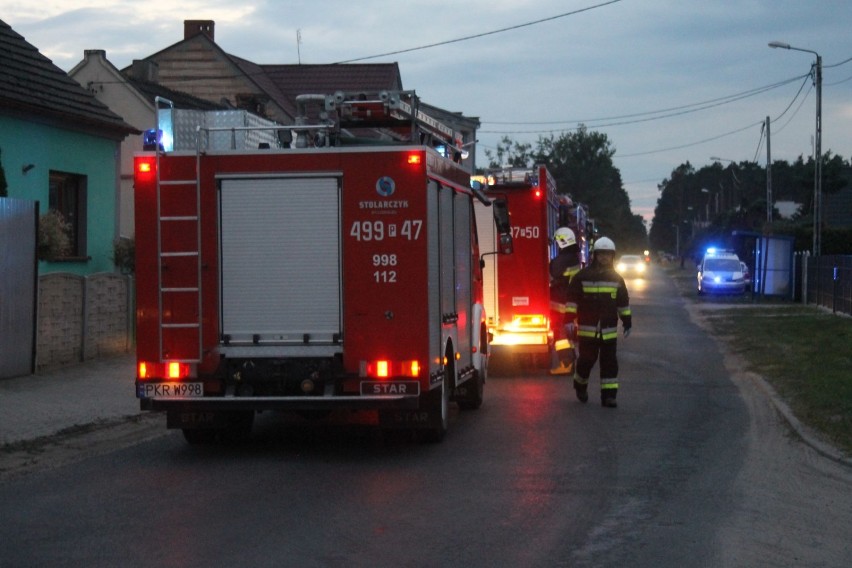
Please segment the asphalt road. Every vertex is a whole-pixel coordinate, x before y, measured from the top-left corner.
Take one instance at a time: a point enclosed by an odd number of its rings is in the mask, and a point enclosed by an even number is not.
[[[634,312],[634,334],[619,343],[622,382],[617,409],[603,409],[597,401],[597,368],[593,374],[588,405],[576,402],[569,381],[534,373],[489,378],[481,410],[454,413],[450,431],[441,445],[418,444],[402,437],[387,439],[368,421],[307,421],[272,414],[260,416],[252,441],[239,445],[189,447],[179,433],[151,432],[165,423],[138,422],[128,432],[75,459],[68,446],[36,459],[38,466],[0,483],[0,567],[15,566],[631,566],[849,566],[852,495],[849,469],[819,456],[791,435],[761,393],[733,370],[729,359],[689,314],[670,280],[653,271],[646,280],[628,280]],[[96,431],[75,445],[98,444]]]

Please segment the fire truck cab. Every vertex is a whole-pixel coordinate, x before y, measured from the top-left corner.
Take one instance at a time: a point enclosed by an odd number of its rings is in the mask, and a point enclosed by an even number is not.
[[[153,134],[152,149],[135,156],[136,273],[137,277],[137,394],[142,410],[166,411],[168,428],[180,428],[190,443],[249,434],[255,413],[267,410],[320,411],[342,409],[375,413],[382,428],[412,428],[429,440],[440,441],[447,431],[449,402],[474,410],[482,404],[489,350],[474,202],[491,203],[449,152],[457,138],[452,129],[421,112],[413,91],[311,95],[298,97],[300,115],[293,126],[196,126],[192,148],[166,147],[162,124],[180,125],[180,114],[172,108]]]

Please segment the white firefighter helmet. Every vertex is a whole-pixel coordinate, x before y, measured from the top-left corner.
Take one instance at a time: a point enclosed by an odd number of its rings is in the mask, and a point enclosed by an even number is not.
[[[559,249],[563,249],[575,244],[576,244],[576,239],[574,234],[572,230],[565,227],[561,227],[555,231],[554,236],[554,240],[557,245]]]
[[[610,251],[615,252],[616,249],[615,244],[610,238],[606,237],[601,237],[594,242],[593,249],[594,252],[601,251]]]

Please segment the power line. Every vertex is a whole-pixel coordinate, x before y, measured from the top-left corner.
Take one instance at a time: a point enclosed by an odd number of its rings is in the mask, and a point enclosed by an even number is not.
[[[466,41],[531,26],[578,14],[622,1],[620,0],[610,0],[606,2],[541,19],[495,30],[449,40],[434,43],[416,47],[399,50],[337,62],[337,64],[345,64],[372,59],[405,53]]]
[[[811,85],[804,97],[803,97],[793,113],[785,123],[780,127],[774,131],[776,135],[784,130],[792,121],[798,113],[804,103],[808,98],[810,94],[814,87]],[[770,122],[775,122],[776,119]],[[795,101],[795,97],[793,100]],[[780,119],[780,115],[778,118]]]
[[[549,125],[604,122],[606,121],[649,116],[670,113],[656,118],[663,118],[685,113],[674,113],[686,109],[693,109],[687,112],[692,112],[747,98],[788,84],[802,78],[807,78],[811,74],[807,74],[794,77],[772,84],[725,96],[689,104],[663,109],[609,117],[585,119],[534,122],[482,121],[487,124],[522,125]],[[636,122],[648,120],[647,118]],[[629,121],[622,124],[629,124]]]
[[[612,158],[625,158],[643,156],[663,152],[675,150],[698,145],[708,142],[713,141],[735,134],[739,133],[762,123],[761,121],[756,123],[752,123],[744,127],[725,133],[712,137],[693,142],[671,147],[630,154],[615,154]]]
[[[804,77],[805,79],[796,94],[788,105],[782,113],[777,117],[770,121],[774,123],[782,118],[788,111],[799,96],[801,94],[802,90],[807,83],[807,79],[811,77],[810,73]]]
[[[757,161],[757,157],[759,153],[762,146],[763,140],[765,139],[766,129],[766,123],[764,122],[761,127],[761,130],[756,150],[755,151],[755,155],[752,161],[755,162]]]
[[[809,75],[797,76],[777,83],[706,101],[661,110],[618,116],[610,118],[593,119],[588,122],[582,121],[562,121],[547,123],[536,122],[530,123],[507,123],[483,121],[483,124],[551,124],[556,125],[570,122],[574,123],[579,122],[590,128],[601,128],[626,125],[673,117],[700,111],[737,101],[786,85],[803,77],[807,78]],[[519,134],[552,133],[560,129],[549,129],[545,130],[501,131],[480,130],[479,132],[497,134]],[[614,120],[631,117],[645,117],[618,122],[604,122],[608,120]]]

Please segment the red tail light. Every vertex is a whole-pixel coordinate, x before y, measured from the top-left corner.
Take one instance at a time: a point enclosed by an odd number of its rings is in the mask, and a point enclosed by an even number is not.
[[[134,174],[137,180],[142,181],[148,181],[153,179],[156,174],[156,158],[152,156],[144,156],[142,157],[137,157],[135,160]]]
[[[404,360],[400,361],[386,360],[375,360],[373,361],[362,361],[361,366],[361,376],[373,378],[384,379],[394,377],[410,377],[417,378],[420,373],[420,365],[418,360]]]
[[[179,380],[184,379],[192,375],[193,368],[191,364],[176,361],[156,362],[139,361],[137,367],[137,375],[139,379],[158,379]]]

